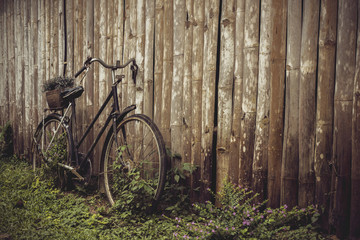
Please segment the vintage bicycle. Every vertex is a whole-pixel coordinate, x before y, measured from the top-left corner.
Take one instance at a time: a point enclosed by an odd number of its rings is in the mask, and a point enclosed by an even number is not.
[[[74,182],[86,185],[89,184],[92,174],[92,164],[90,157],[104,132],[108,130],[102,150],[99,177],[104,184],[106,194],[111,205],[114,205],[119,197],[119,183],[122,178],[130,178],[134,177],[144,190],[141,197],[152,207],[156,206],[164,188],[166,165],[166,152],[163,138],[158,128],[150,118],[142,114],[129,114],[136,109],[136,105],[131,105],[120,111],[117,87],[125,76],[116,74],[117,70],[125,68],[131,64],[132,77],[136,85],[136,76],[138,68],[135,59],[131,59],[122,65],[117,60],[116,65],[110,65],[99,59],[90,57],[84,63],[83,67],[75,74],[75,79],[85,71],[80,82],[84,79],[91,65],[96,62],[105,68],[110,69],[112,84],[111,89],[106,99],[78,142],[77,136],[76,115],[76,99],[82,95],[84,88],[80,86],[60,91],[59,96],[59,102],[44,110],[51,113],[43,117],[33,136],[31,160],[35,172],[43,166],[56,166],[59,181],[61,188],[70,182]],[[86,153],[80,153],[80,148],[101,115],[105,113],[104,109],[112,102],[111,112],[107,116],[106,121]]]

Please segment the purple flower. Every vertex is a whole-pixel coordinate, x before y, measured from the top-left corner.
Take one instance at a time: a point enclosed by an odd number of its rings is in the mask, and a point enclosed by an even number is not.
[[[270,209],[266,211],[268,212],[266,213],[272,213],[272,210]]]
[[[288,207],[285,203],[284,208],[285,209],[289,208]]]
[[[225,230],[228,231],[228,227],[226,227]]]
[[[259,217],[262,219],[265,217],[262,215]]]
[[[212,231],[212,233],[215,233],[216,232],[213,228]]]
[[[235,230],[235,227],[232,227],[232,230]]]
[[[234,211],[233,213],[234,217],[236,214]]]
[[[178,234],[178,233],[174,232],[173,234],[176,238]]]

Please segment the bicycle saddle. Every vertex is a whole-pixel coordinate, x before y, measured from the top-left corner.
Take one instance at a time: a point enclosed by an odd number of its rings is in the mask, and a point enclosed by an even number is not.
[[[77,86],[77,87],[65,90],[62,93],[62,98],[66,101],[71,102],[72,100],[77,98],[81,96],[84,91],[84,88],[81,86]]]

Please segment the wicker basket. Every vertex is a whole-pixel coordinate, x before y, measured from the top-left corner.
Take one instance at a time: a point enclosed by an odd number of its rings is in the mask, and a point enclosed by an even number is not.
[[[61,109],[66,107],[68,103],[67,102],[63,100],[61,93],[62,92],[61,89],[56,89],[54,90],[46,91],[46,97],[48,105],[50,109]]]

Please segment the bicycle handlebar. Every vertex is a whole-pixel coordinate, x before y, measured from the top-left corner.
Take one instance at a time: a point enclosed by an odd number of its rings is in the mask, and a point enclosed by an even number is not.
[[[107,64],[102,60],[98,58],[94,58],[90,57],[84,62],[84,66],[75,74],[75,78],[76,78],[85,70],[89,68],[89,65],[95,62],[99,62],[103,67],[112,69],[113,70],[121,69],[126,67],[131,63],[133,63],[131,67],[132,73],[132,77],[134,81],[135,84],[136,82],[136,77],[138,69],[138,67],[134,58],[129,59],[125,64],[121,65],[120,66],[120,61],[118,61],[116,62],[116,66],[109,65]]]

